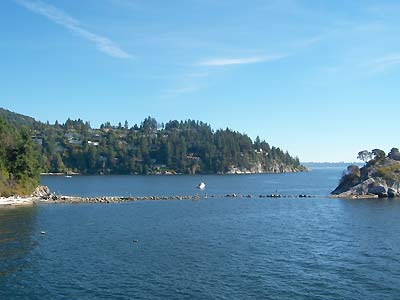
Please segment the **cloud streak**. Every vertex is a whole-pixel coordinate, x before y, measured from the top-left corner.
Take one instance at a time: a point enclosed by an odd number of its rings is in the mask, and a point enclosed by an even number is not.
[[[250,64],[268,62],[278,60],[288,56],[287,54],[281,54],[279,55],[257,56],[252,57],[232,58],[218,58],[206,60],[200,62],[199,65],[203,66],[216,67],[220,67],[233,65]]]
[[[400,65],[400,53],[396,53],[394,54],[390,54],[373,60],[363,64],[360,66],[369,69],[371,73],[378,73],[383,72],[389,69],[391,69],[395,67]]]
[[[114,42],[107,38],[96,34],[83,28],[79,21],[68,15],[61,10],[51,5],[45,3],[39,0],[32,1],[30,0],[13,0],[17,3],[27,9],[35,13],[43,16],[47,18],[53,22],[73,32],[83,38],[95,44],[98,49],[102,52],[110,56],[118,58],[128,59],[132,57],[131,55],[123,50],[117,46]]]

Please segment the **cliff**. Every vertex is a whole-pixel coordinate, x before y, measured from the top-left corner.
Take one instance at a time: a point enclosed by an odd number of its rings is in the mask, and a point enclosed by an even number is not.
[[[232,165],[229,169],[225,174],[252,174],[275,173],[283,173],[304,172],[308,169],[302,165],[289,165],[279,161],[275,161],[267,165],[260,162],[257,163],[248,168],[244,168],[239,166]]]

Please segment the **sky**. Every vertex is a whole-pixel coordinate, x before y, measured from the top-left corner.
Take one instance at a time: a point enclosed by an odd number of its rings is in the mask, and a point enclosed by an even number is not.
[[[31,116],[40,121],[63,122],[68,118],[89,121],[94,128],[107,121],[115,124],[126,121],[132,126],[150,115],[160,122],[191,119],[209,123],[213,129],[228,128],[247,134],[253,139],[257,136],[305,161],[355,161],[359,150],[379,148],[387,152],[393,147],[400,147],[397,128],[400,105],[400,1],[390,1],[244,0],[81,0],[1,0],[0,5],[0,107]]]

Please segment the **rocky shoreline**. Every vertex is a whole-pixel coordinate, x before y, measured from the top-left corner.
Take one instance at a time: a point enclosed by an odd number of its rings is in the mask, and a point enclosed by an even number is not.
[[[210,173],[197,173],[195,174],[210,175],[243,175],[266,174],[293,173],[306,172],[310,170],[305,167],[295,167],[279,165],[275,165],[267,169],[259,168],[246,169],[240,168],[231,167],[228,171],[224,172]],[[92,176],[94,175],[99,176],[120,175],[122,174],[98,174],[76,173],[40,173],[41,176]],[[170,176],[189,175],[185,173],[178,173],[174,171],[170,170],[169,171],[151,172],[144,175],[144,176]],[[143,176],[142,174],[134,173],[136,174],[128,174],[131,175],[136,175]]]
[[[36,203],[40,201],[40,198],[38,197],[23,197],[15,196],[13,197],[0,197],[0,207],[16,206],[20,206],[31,205]]]
[[[261,195],[255,196],[250,194],[242,195],[231,193],[233,194],[217,195],[198,195],[200,194],[192,195],[185,195],[163,196],[112,196],[90,197],[65,196],[59,195],[53,195],[47,198],[39,198],[38,203],[55,203],[53,204],[62,203],[66,203],[70,204],[79,203],[117,203],[139,201],[145,201],[180,200],[196,200],[216,198],[311,198],[316,196],[302,194],[298,195],[287,195],[273,194]]]
[[[51,193],[48,187],[40,185],[30,197],[23,197],[1,198],[0,201],[0,206],[14,206],[38,204],[67,204],[90,203],[118,203],[138,201],[150,201],[183,200],[196,200],[216,198],[292,198],[311,198],[316,196],[303,194],[295,195],[268,194],[255,196],[250,194],[240,194],[232,193],[221,195],[209,195],[206,193],[191,195],[180,195],[158,196],[110,196],[86,197],[59,195]]]
[[[400,157],[392,155],[393,150],[386,156],[375,149],[376,154],[374,159],[369,160],[361,169],[355,165],[348,166],[346,171],[342,177],[339,184],[332,193],[332,197],[337,198],[363,199],[376,198],[396,198],[400,197]]]

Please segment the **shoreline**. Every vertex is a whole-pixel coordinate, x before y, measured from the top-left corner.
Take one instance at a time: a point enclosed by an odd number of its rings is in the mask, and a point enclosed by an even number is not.
[[[281,172],[236,172],[214,173],[195,173],[197,174],[181,173],[170,172],[164,173],[157,173],[157,172],[145,174],[99,174],[77,173],[40,173],[40,176],[211,176],[216,175],[214,176],[219,176],[230,175],[228,176],[237,175],[254,175],[277,174],[285,174],[298,173],[309,172],[309,168],[304,170],[287,171]]]
[[[328,197],[335,199],[346,199],[355,200],[360,199],[358,200],[369,199],[378,199],[379,197],[378,195],[370,194],[357,194],[345,196],[335,195],[332,194]]]
[[[75,196],[57,195],[53,194],[45,197],[18,197],[0,198],[0,207],[11,207],[41,204],[69,204],[92,203],[119,203],[141,201],[157,201],[180,200],[193,200],[191,201],[219,198],[255,199],[268,198],[314,198],[317,196],[303,194],[295,195],[287,195],[273,194],[259,195],[257,196],[249,194],[244,195],[240,194],[230,193],[231,194],[219,195],[208,195],[206,194],[202,195],[198,194],[192,195],[154,196],[108,196],[86,197]]]
[[[3,207],[12,207],[23,206],[32,205],[36,203],[41,200],[39,197],[30,196],[24,197],[17,196],[13,196],[11,197],[0,197],[0,208]]]
[[[0,209],[4,207],[15,207],[42,204],[69,204],[92,203],[120,203],[140,201],[147,201],[190,200],[194,201],[199,200],[213,199],[217,198],[221,199],[225,199],[229,198],[234,199],[251,199],[274,198],[284,199],[305,198],[313,198],[320,197],[334,199],[352,200],[375,199],[379,197],[375,195],[352,195],[348,197],[339,197],[336,195],[328,195],[324,196],[318,195],[298,194],[294,195],[270,194],[261,195],[231,193],[220,195],[211,195],[198,193],[193,195],[169,195],[147,196],[94,196],[90,197],[74,196],[51,194],[40,196],[31,196],[23,197],[19,196],[5,197],[0,197]]]

